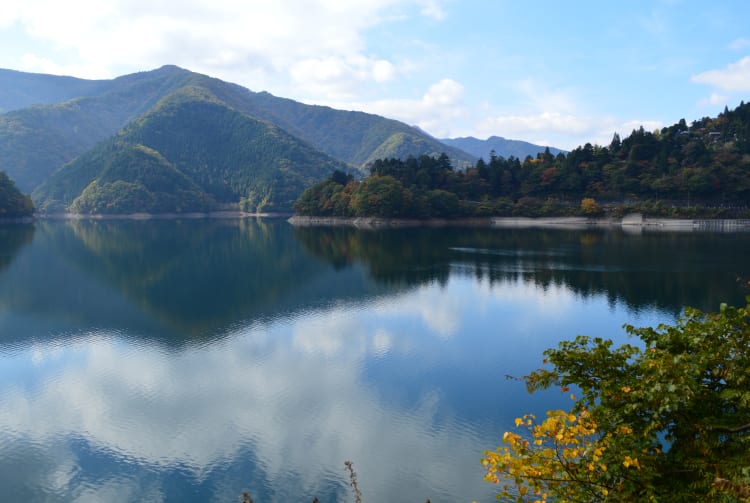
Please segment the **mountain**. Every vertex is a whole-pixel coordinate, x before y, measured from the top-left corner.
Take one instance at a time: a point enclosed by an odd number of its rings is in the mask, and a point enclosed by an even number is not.
[[[266,92],[255,93],[239,86],[230,86],[216,91],[218,95],[241,110],[278,125],[293,134],[307,141],[322,151],[353,166],[363,167],[376,159],[393,157],[404,159],[410,155],[417,157],[421,155],[435,156],[445,152],[456,167],[466,167],[476,161],[475,157],[457,147],[450,146],[432,137],[420,129],[398,121],[362,112],[337,110],[329,107],[303,104],[289,99],[276,97]]]
[[[154,196],[164,197],[164,190],[152,191],[146,178],[132,179],[136,172],[122,167],[139,159],[177,184],[170,166],[199,186],[200,198],[193,197],[211,207],[231,203],[253,208],[266,199],[260,206],[281,208],[293,201],[303,188],[299,184],[327,177],[333,169],[347,168],[362,171],[374,158],[431,155],[446,152],[457,167],[469,166],[475,159],[469,153],[447,146],[418,129],[384,117],[304,104],[245,88],[171,65],[159,69],[98,81],[5,71],[1,75],[5,107],[17,108],[0,115],[0,170],[6,171],[24,192],[31,192],[41,210],[68,208],[93,181],[97,182],[73,209],[99,208],[106,194],[126,188],[122,183],[137,184],[127,186],[131,196],[107,203],[111,208],[143,202],[147,208],[156,209],[137,193],[142,189]],[[174,96],[192,96],[182,111],[192,125],[169,122],[161,109]],[[233,165],[243,174],[231,173],[221,191],[214,177],[235,169],[225,163],[243,159],[244,165]],[[244,136],[216,120],[220,118],[249,135],[260,134],[259,138]],[[211,113],[213,118],[205,121],[195,115],[196,109]],[[179,148],[162,136],[179,135]],[[202,159],[200,167],[184,158],[189,153],[192,159]],[[201,185],[200,177],[212,179],[210,187]],[[188,190],[184,180],[177,185],[191,194],[196,187]],[[200,100],[216,106],[199,107]],[[169,156],[160,150],[170,144]],[[113,172],[124,178],[113,181]],[[18,107],[30,103],[42,103],[24,108]],[[58,98],[66,101],[44,104]],[[250,153],[251,146],[262,150]],[[279,170],[273,176],[268,170]]]
[[[0,113],[25,108],[34,105],[52,104],[91,94],[96,94],[100,91],[100,87],[106,85],[106,81],[83,80],[71,77],[27,73],[4,69],[0,69]]]
[[[84,153],[98,142],[114,134],[132,120],[147,111],[166,95],[189,83],[189,73],[176,67],[164,67],[156,71],[139,73],[107,81],[88,81],[76,79],[77,87],[67,84],[68,88],[84,89],[97,94],[75,98],[59,103],[29,107],[0,115],[0,170],[5,170],[23,192],[31,192],[44,182],[50,175],[64,164]],[[44,88],[50,76],[19,73],[8,89],[19,88],[37,81],[36,87]]]
[[[298,196],[308,186],[337,170],[349,170],[346,165],[316,150],[308,144],[273,125],[237,111],[200,86],[186,86],[162,99],[149,112],[134,120],[114,137],[103,141],[56,172],[33,194],[42,211],[63,211],[67,208],[76,213],[111,213],[204,211],[236,206],[247,211],[288,211]]]
[[[506,139],[502,137],[492,136],[485,140],[481,140],[473,137],[464,137],[452,139],[441,139],[440,141],[447,145],[467,152],[478,158],[489,160],[493,149],[496,156],[501,156],[507,159],[512,156],[522,160],[528,156],[535,157],[539,153],[543,153],[547,147],[554,156],[565,151],[552,147],[541,146],[523,141]]]

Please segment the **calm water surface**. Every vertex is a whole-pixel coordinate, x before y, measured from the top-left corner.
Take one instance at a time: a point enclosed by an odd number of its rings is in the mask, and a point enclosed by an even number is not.
[[[625,340],[622,324],[649,325],[673,320],[684,304],[713,311],[721,302],[744,303],[750,234],[624,234],[617,232],[425,229],[371,232],[348,229],[297,229],[277,220],[171,220],[167,221],[41,221],[32,226],[0,225],[0,493],[5,501],[123,501],[236,502],[244,489],[258,502],[353,501],[343,461],[353,460],[364,502],[406,501],[493,501],[493,487],[482,481],[481,454],[496,446],[517,415],[569,405],[559,392],[528,396],[522,384],[505,376],[521,376],[541,365],[542,350],[581,333]]]

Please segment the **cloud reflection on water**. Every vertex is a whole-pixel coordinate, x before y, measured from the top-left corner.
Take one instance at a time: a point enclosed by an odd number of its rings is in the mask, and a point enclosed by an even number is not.
[[[184,469],[197,481],[252,452],[265,478],[297,495],[315,495],[327,479],[346,486],[343,460],[353,459],[369,501],[416,499],[446,495],[474,498],[485,492],[478,463],[483,448],[490,447],[473,427],[449,417],[436,420],[435,410],[445,398],[435,389],[425,392],[415,406],[407,409],[384,402],[362,378],[363,360],[392,351],[409,351],[409,336],[371,322],[381,316],[391,314],[376,305],[373,317],[345,308],[241,328],[214,343],[171,352],[142,342],[135,343],[104,331],[94,331],[68,345],[38,343],[13,357],[32,360],[36,374],[31,383],[11,383],[1,386],[0,428],[5,446],[20,444],[56,446],[48,462],[40,464],[31,451],[18,449],[21,457],[13,462],[42,470],[24,472],[25,484],[46,486],[51,494],[65,494],[79,501],[95,499],[117,500],[117,495],[147,494],[158,501],[162,492],[147,476],[80,482],[79,467],[89,462],[70,444],[82,440],[110,464],[136,466],[143,471]],[[426,286],[393,302],[404,316],[417,316],[441,338],[445,334],[423,310],[424,301],[441,297]],[[448,323],[454,333],[460,323],[460,313]],[[7,468],[8,459],[0,462],[0,472]]]

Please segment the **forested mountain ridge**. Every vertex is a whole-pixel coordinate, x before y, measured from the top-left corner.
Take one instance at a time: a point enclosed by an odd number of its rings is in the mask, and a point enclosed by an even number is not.
[[[232,208],[253,212],[287,211],[304,188],[330,174],[336,169],[348,170],[344,163],[329,157],[275,126],[235,110],[200,85],[185,86],[163,98],[148,112],[134,120],[114,137],[103,141],[59,170],[33,194],[41,209],[48,212],[69,210],[80,213],[123,213],[146,212],[153,213],[199,211]]]
[[[554,155],[565,151],[553,147],[536,145],[525,141],[508,139],[497,136],[491,136],[484,140],[469,136],[465,137],[440,139],[441,142],[447,145],[464,151],[471,154],[477,158],[482,158],[488,161],[491,156],[493,151],[496,156],[501,156],[507,158],[512,156],[520,159],[524,159],[529,155],[533,157],[549,148],[550,152]]]
[[[70,77],[40,74],[33,74],[0,68],[0,114],[8,111],[26,108],[30,106],[56,103],[79,97],[98,93],[100,88],[105,81],[87,80]]]
[[[363,167],[376,159],[388,157],[405,158],[410,155],[415,156],[425,155],[436,156],[445,152],[457,167],[465,167],[476,161],[475,157],[455,147],[448,146],[419,129],[395,120],[363,112],[338,110],[325,106],[303,104],[290,99],[277,97],[267,92],[255,93],[239,86],[228,86],[215,93],[238,109],[266,120],[307,141],[323,152],[357,167]]]
[[[297,212],[304,215],[409,217],[427,218],[434,217],[486,216],[599,215],[607,210],[619,214],[629,210],[659,216],[750,217],[750,104],[741,103],[735,110],[726,110],[717,117],[699,119],[688,126],[684,119],[672,126],[650,133],[639,127],[623,140],[616,133],[609,146],[584,145],[568,153],[553,154],[547,149],[536,156],[523,159],[493,156],[487,161],[480,159],[475,166],[466,170],[455,170],[447,157],[432,158],[384,159],[372,163],[370,177],[360,183],[335,177],[307,189],[295,205]]]
[[[0,170],[5,170],[23,192],[31,192],[38,187],[56,170],[94,146],[97,142],[114,134],[131,120],[148,110],[163,97],[188,83],[191,77],[189,72],[173,67],[165,67],[156,71],[138,73],[108,81],[80,81],[82,87],[87,83],[96,83],[87,90],[95,94],[75,98],[55,104],[33,106],[0,115]],[[39,80],[51,77],[47,75],[35,75]],[[31,74],[21,74],[22,78]],[[28,79],[21,79],[22,84]]]
[[[5,93],[12,98],[22,92],[21,87],[25,86],[29,89],[27,100],[15,99],[16,103],[43,103],[0,114],[0,170],[5,170],[24,192],[32,192],[36,195],[50,194],[50,187],[39,187],[63,166],[79,159],[100,160],[100,153],[92,156],[84,155],[98,143],[122,131],[126,125],[147,113],[163,99],[187,87],[202,88],[216,101],[248,117],[273,125],[308,144],[310,153],[315,150],[348,164],[353,168],[364,169],[364,164],[377,156],[405,157],[409,155],[436,154],[446,150],[457,165],[468,165],[475,159],[468,154],[447,147],[423,132],[399,122],[370,114],[343,111],[299,103],[263,92],[257,93],[239,86],[173,66],[166,66],[156,70],[127,75],[112,80],[94,81],[8,71],[0,75],[7,84]],[[57,202],[71,199],[67,196],[51,205],[49,200],[41,201],[40,208],[60,207]],[[68,98],[76,92],[84,94],[58,103],[43,104],[57,97]],[[330,166],[332,162],[326,156],[323,165]],[[56,95],[52,91],[55,85],[61,86]]]

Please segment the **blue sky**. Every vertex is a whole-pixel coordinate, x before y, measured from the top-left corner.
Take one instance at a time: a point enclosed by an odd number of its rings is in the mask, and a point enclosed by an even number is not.
[[[438,137],[475,136],[481,138],[496,135],[569,149],[587,142],[607,144],[615,131],[625,134],[642,124],[649,130],[669,125],[684,117],[689,122],[750,100],[750,1],[667,0],[618,2],[585,1],[371,0],[51,0],[16,0],[0,9],[0,68],[69,75],[86,78],[108,78],[171,64],[300,101],[371,112],[402,120]]]

